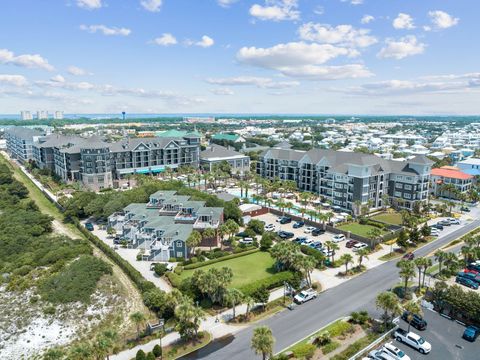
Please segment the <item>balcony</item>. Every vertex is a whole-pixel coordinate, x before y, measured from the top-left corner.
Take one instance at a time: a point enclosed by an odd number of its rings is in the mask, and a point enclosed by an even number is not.
[[[179,213],[174,217],[175,221],[186,222],[190,223],[194,223],[197,219],[198,218],[196,214],[180,213]]]
[[[195,229],[203,229],[210,228],[217,229],[220,223],[219,221],[203,221],[199,219],[198,220],[197,219],[193,225],[194,230]]]

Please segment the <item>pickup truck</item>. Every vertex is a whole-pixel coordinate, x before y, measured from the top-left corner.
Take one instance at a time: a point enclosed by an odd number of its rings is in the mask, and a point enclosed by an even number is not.
[[[431,344],[427,342],[424,338],[412,332],[408,332],[400,328],[395,331],[394,336],[396,340],[405,344],[419,351],[420,353],[425,354],[429,353],[431,350]]]
[[[294,297],[294,301],[299,304],[301,304],[313,299],[315,299],[317,296],[317,292],[314,290],[310,288],[311,289],[304,290],[299,293]]]

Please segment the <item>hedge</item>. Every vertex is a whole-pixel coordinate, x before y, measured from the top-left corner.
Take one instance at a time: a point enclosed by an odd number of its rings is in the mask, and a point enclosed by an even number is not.
[[[90,241],[115,263],[115,264],[119,266],[138,288],[142,293],[143,293],[156,287],[152,282],[148,281],[142,276],[140,272],[135,269],[129,262],[124,259],[117,253],[105,243],[96,236],[86,229],[78,220],[79,219],[74,219],[74,223],[78,230]]]
[[[306,255],[314,257],[317,262],[316,267],[323,267],[324,265],[325,260],[327,260],[327,257],[322,253],[321,252],[306,245],[301,245],[300,248],[301,252]]]
[[[180,276],[177,273],[173,272],[167,272],[166,275],[172,286],[178,289],[179,288],[180,288],[182,280]]]
[[[250,296],[260,287],[265,286],[269,290],[278,287],[283,286],[284,282],[290,282],[294,277],[294,273],[290,271],[285,271],[274,274],[268,278],[263,279],[252,282],[239,288],[244,294]]]
[[[235,254],[228,255],[223,257],[198,263],[190,264],[184,266],[184,270],[191,270],[206,266],[217,263],[223,261],[240,257],[248,255],[260,251],[259,249],[254,249],[250,250],[244,251],[243,252]]]

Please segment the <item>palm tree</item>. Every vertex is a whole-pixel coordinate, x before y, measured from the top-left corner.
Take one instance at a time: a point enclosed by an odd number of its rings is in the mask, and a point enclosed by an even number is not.
[[[410,332],[411,323],[412,319],[413,321],[414,315],[422,315],[422,310],[418,303],[415,301],[411,301],[404,305],[404,309],[409,313],[407,317],[408,323],[408,328],[407,332]]]
[[[250,314],[250,310],[251,310],[255,303],[254,299],[252,297],[248,296],[247,295],[244,299],[244,301],[246,305],[246,309],[245,318],[248,320]]]
[[[319,212],[317,216],[319,221],[320,221],[322,225],[322,229],[325,230],[326,226],[326,221],[330,220],[329,219],[329,215],[326,213]]]
[[[475,252],[471,247],[467,246],[462,246],[461,251],[461,253],[465,262],[465,265],[468,265],[471,261],[472,256],[474,256]]]
[[[426,262],[426,258],[421,257],[414,259],[414,263],[418,270],[418,288],[421,289],[421,277],[424,266],[424,265]]]
[[[195,254],[195,248],[200,245],[200,244],[202,240],[202,236],[197,230],[193,230],[188,237],[186,241],[186,245],[191,249],[190,254]]]
[[[390,318],[390,316],[394,316],[395,314],[399,313],[400,310],[398,297],[394,293],[386,291],[388,292],[383,292],[377,295],[376,302],[376,307],[383,310],[384,312],[383,316],[384,320],[384,325],[386,329],[387,323]]]
[[[330,252],[330,250],[332,251],[331,258],[332,266],[334,266],[334,260],[335,252],[340,249],[339,248],[338,244],[337,244],[332,241],[326,241],[325,243],[325,247],[326,245],[328,251]]]
[[[244,298],[244,295],[240,290],[233,288],[229,289],[227,289],[224,300],[227,305],[231,305],[232,307],[233,315],[233,319],[235,319],[236,315],[236,304],[242,302]]]
[[[423,264],[423,268],[422,285],[423,288],[425,286],[425,282],[426,272],[428,268],[432,266],[433,263],[431,259],[429,258],[425,258],[425,260]]]
[[[141,312],[135,312],[130,315],[130,319],[136,326],[137,335],[137,339],[141,338],[140,337],[140,327],[146,320],[146,315]]]
[[[358,250],[356,254],[358,258],[358,265],[359,269],[361,268],[363,259],[368,259],[369,250],[367,248],[363,248],[363,249]]]
[[[409,280],[415,276],[415,267],[413,263],[411,261],[407,260],[402,260],[397,263],[397,267],[401,268],[400,269],[399,275],[404,281],[404,298],[406,297],[407,293],[408,284]]]
[[[443,251],[439,249],[434,253],[435,260],[438,261],[439,267],[439,273],[443,272],[442,271],[442,265],[445,259],[446,253]]]
[[[201,234],[202,238],[203,241],[209,240],[210,250],[212,249],[212,241],[216,236],[216,231],[212,228],[208,227],[210,228],[206,228]]]
[[[351,254],[345,253],[347,254],[343,254],[340,258],[341,263],[344,265],[345,265],[345,275],[347,275],[348,271],[348,265],[353,262],[353,258]]]
[[[240,190],[240,196],[241,198],[245,197],[243,195],[243,191],[244,187],[246,184],[246,182],[242,180],[241,179],[238,183]]]
[[[381,237],[382,233],[382,232],[379,228],[375,227],[373,227],[368,233],[368,237],[373,240],[373,244],[372,248],[375,249],[377,244],[377,240]]]
[[[301,217],[304,218],[305,213],[307,209],[308,202],[311,197],[311,194],[307,192],[302,192],[300,195],[300,203],[302,204],[301,213]]]
[[[362,202],[359,200],[355,200],[354,203],[354,216],[357,217],[358,217],[358,216],[361,212]]]
[[[265,326],[261,326],[253,329],[253,335],[251,341],[251,348],[254,350],[255,354],[261,354],[263,359],[265,360],[272,355],[273,351],[273,347],[275,340],[272,334],[271,329]]]
[[[459,263],[457,255],[454,253],[448,252],[450,253],[446,253],[445,257],[444,262],[445,267],[451,272],[453,272],[457,270],[458,269]]]
[[[295,267],[299,270],[303,272],[304,272],[307,283],[310,287],[312,285],[311,274],[314,269],[315,269],[317,261],[313,257],[309,256],[305,256],[301,254],[296,254],[298,255],[295,259]]]
[[[287,211],[287,212],[291,214],[291,210],[295,207],[294,206],[292,202],[285,202],[285,208]]]

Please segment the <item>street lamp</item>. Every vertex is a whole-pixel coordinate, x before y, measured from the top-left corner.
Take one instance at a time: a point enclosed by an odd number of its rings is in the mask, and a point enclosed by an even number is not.
[[[159,325],[161,328],[159,336],[159,343],[161,350],[162,348],[162,353],[161,358],[163,358],[162,340],[162,336],[164,331],[164,318],[160,318],[159,321]]]

